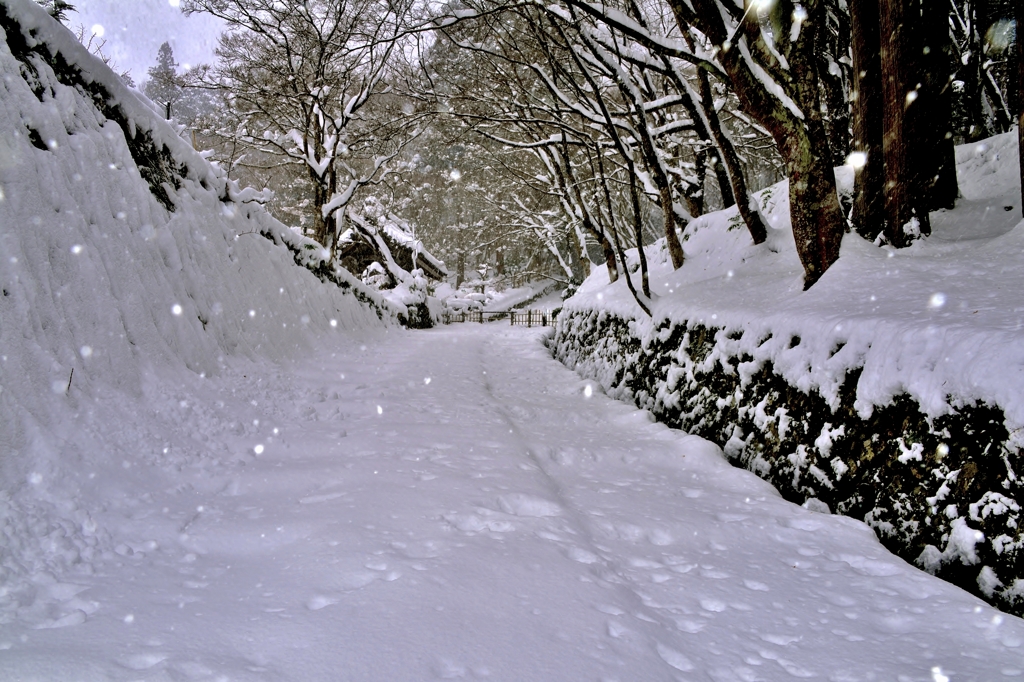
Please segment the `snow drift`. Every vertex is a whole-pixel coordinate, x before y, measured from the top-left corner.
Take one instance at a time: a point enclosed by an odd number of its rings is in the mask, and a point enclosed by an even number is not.
[[[384,328],[392,313],[350,277],[326,266],[318,246],[295,235],[266,212],[251,189],[242,191],[192,149],[143,97],[127,87],[64,28],[29,0],[1,0],[0,9],[0,161],[0,587],[0,619],[24,597],[19,587],[26,578],[70,567],[101,545],[103,532],[76,503],[77,472],[105,465],[92,452],[119,463],[137,457],[121,434],[135,429],[103,406],[115,395],[137,400],[159,383],[185,374],[199,379],[219,372],[225,363],[257,358],[283,361],[322,342],[345,343],[345,335]],[[83,433],[82,418],[95,427]]]

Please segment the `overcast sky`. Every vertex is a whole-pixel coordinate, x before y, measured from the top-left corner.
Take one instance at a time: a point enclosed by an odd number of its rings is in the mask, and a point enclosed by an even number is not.
[[[169,42],[173,50],[175,59],[182,67],[214,62],[215,58],[213,52],[223,24],[207,15],[196,15],[186,18],[178,7],[179,0],[71,0],[77,11],[68,15],[68,24],[75,30],[81,24],[87,32],[101,33],[106,43],[103,50],[120,70],[129,69],[137,85],[146,79],[147,70],[155,64],[158,48],[164,41]]]

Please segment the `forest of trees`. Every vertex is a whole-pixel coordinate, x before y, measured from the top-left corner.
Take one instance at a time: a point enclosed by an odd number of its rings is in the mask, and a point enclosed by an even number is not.
[[[1009,0],[575,0],[469,0],[445,5],[373,0],[182,0],[183,11],[214,14],[226,23],[216,63],[180,73],[166,43],[142,87],[237,179],[276,191],[270,210],[332,250],[350,215],[370,200],[418,225],[418,236],[462,278],[473,270],[513,279],[546,276],[577,286],[595,263],[607,264],[611,280],[623,277],[643,310],[652,299],[644,250],[629,251],[663,237],[674,268],[685,267],[680,233],[688,222],[708,211],[735,204],[754,244],[766,241],[766,225],[752,191],[788,178],[792,225],[807,288],[837,259],[842,236],[852,229],[867,239],[901,248],[930,233],[929,212],[953,206],[958,194],[952,146],[1019,128],[1024,106],[1024,51],[1015,29],[1024,17],[1024,3]],[[840,198],[832,168],[846,163],[857,169],[854,196]],[[68,5],[50,2],[58,14]]]

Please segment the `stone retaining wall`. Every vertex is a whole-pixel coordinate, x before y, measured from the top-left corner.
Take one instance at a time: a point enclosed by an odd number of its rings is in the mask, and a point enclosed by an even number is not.
[[[663,320],[641,338],[634,323],[601,311],[565,311],[559,315],[552,347],[556,358],[582,375],[598,380],[610,396],[632,401],[666,424],[719,443],[731,461],[769,481],[790,501],[864,520],[892,552],[1012,613],[1024,616],[1024,539],[1019,525],[1024,487],[1016,472],[1024,472],[1021,452],[1011,445],[1000,407],[975,403],[929,421],[909,395],[901,395],[863,419],[853,407],[860,368],[847,371],[836,410],[814,391],[802,392],[775,373],[772,364],[735,350],[744,330],[729,331],[692,322]],[[788,342],[794,348],[802,342],[794,335]]]

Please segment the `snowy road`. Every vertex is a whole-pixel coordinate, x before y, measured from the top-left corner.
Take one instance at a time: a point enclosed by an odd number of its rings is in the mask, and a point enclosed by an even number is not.
[[[139,404],[111,399],[123,422],[112,427],[97,415],[80,417],[82,432],[119,427],[121,442],[137,447],[82,487],[81,500],[114,550],[99,554],[78,574],[56,583],[41,572],[15,620],[0,626],[0,678],[7,680],[422,680],[455,678],[530,681],[609,680],[992,680],[1024,678],[1024,623],[916,570],[886,552],[863,524],[794,507],[751,474],[730,468],[713,445],[649,422],[644,414],[603,396],[548,356],[536,331],[463,324],[422,333],[396,332],[344,345],[288,367],[251,364],[212,379],[153,385]]]

